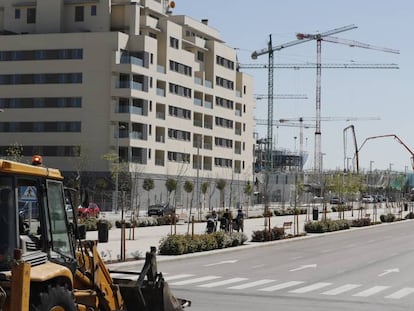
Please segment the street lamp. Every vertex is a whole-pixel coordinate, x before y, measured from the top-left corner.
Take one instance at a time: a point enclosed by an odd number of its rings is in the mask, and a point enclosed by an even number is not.
[[[115,211],[117,214],[118,210],[118,190],[119,186],[118,185],[119,165],[119,137],[120,130],[122,130],[126,129],[126,126],[124,125],[120,125],[118,122],[116,132],[116,162],[117,164],[115,174]]]

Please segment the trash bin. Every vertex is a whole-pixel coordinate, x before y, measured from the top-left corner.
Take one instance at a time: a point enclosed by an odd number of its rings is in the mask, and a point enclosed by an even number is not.
[[[404,203],[404,211],[408,211],[408,203]]]
[[[86,239],[86,226],[83,224],[78,224],[78,238],[82,240]]]
[[[318,220],[319,213],[319,209],[316,207],[314,207],[313,210],[313,220],[316,221]]]
[[[107,242],[108,242],[108,236],[109,230],[108,223],[106,222],[99,221],[97,222],[98,238],[98,242],[102,243]]]

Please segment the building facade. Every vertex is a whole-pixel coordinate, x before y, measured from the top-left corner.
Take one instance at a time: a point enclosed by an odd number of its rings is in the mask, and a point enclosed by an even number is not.
[[[253,179],[254,145],[254,102],[252,77],[237,70],[237,57],[235,49],[226,45],[217,30],[209,26],[207,20],[197,21],[190,17],[174,15],[167,0],[35,0],[31,1],[11,0],[0,0],[0,108],[4,110],[0,115],[0,131],[2,156],[10,144],[17,143],[23,147],[23,154],[28,157],[35,153],[41,154],[47,166],[60,168],[66,175],[85,180],[86,172],[95,179],[109,176],[113,163],[105,155],[117,152],[125,170],[135,176],[136,181],[151,178],[155,180],[155,189],[142,195],[142,186],[135,186],[138,198],[137,205],[150,203],[168,200],[165,185],[166,178],[176,178],[179,183],[176,196],[177,204],[184,204],[186,195],[180,185],[188,179],[195,184],[193,195],[199,197],[200,183],[209,182],[209,206],[218,206],[218,194],[214,184],[217,179],[226,179],[226,201],[231,205],[243,201],[240,186]],[[96,187],[90,179],[85,187],[94,193]],[[238,192],[233,189],[237,183]]]

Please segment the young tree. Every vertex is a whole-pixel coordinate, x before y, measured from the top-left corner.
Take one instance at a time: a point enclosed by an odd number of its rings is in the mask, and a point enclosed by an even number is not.
[[[142,186],[145,191],[147,191],[147,205],[149,208],[150,204],[150,191],[155,188],[154,181],[152,178],[145,178],[143,182],[143,186]]]
[[[187,180],[186,182],[185,180],[184,187],[185,192],[186,190],[187,196],[187,208],[188,210],[189,200],[189,194],[193,192],[194,185],[191,181]],[[191,198],[190,211],[190,216],[191,214],[192,204],[192,200]]]
[[[201,185],[201,191],[203,195],[204,209],[205,207],[205,202],[206,194],[208,190],[209,186],[209,183],[207,182],[203,182]]]
[[[220,192],[220,204],[223,209],[224,209],[225,201],[225,195],[224,191],[226,186],[226,181],[224,179],[220,179],[216,181],[216,187]]]
[[[248,208],[251,204],[251,197],[253,193],[254,189],[253,184],[249,181],[247,181],[244,187],[244,193],[248,198],[248,205],[249,205],[246,210],[247,212],[248,210]]]
[[[171,178],[168,178],[166,181],[165,185],[168,193],[168,203],[170,203],[170,199],[172,192],[176,191],[177,185],[177,181]]]
[[[6,155],[7,159],[18,162],[22,162],[23,156],[23,146],[16,142],[12,144],[6,149]]]

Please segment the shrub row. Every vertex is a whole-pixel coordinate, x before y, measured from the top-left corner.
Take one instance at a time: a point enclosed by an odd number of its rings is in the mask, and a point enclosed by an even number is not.
[[[237,232],[229,233],[225,233],[220,231],[212,234],[205,234],[190,236],[192,235],[169,235],[160,241],[159,250],[159,254],[164,255],[178,255],[212,250],[215,249],[219,249],[241,245],[247,241],[247,237],[242,233]]]
[[[414,219],[414,213],[413,212],[409,212],[405,217],[407,219]]]
[[[86,232],[87,231],[96,231],[98,222],[105,222],[108,226],[109,229],[112,228],[112,223],[108,221],[103,219],[99,219],[99,220],[93,217],[88,217],[86,218],[80,218],[78,219],[79,223],[85,225]]]
[[[380,218],[381,222],[392,222],[396,221],[396,218],[394,214],[390,213],[386,215],[380,215]]]
[[[274,211],[274,215],[277,216],[293,215],[295,214],[305,214],[307,213],[307,209],[305,208],[287,208],[285,209],[275,209]],[[296,209],[296,213],[295,212]]]
[[[268,230],[263,230],[253,231],[251,241],[254,242],[261,242],[277,240],[284,239],[285,237],[285,233],[283,228],[275,227],[273,227],[270,231]]]
[[[341,230],[349,229],[350,227],[349,221],[345,220],[334,220],[328,219],[324,221],[312,221],[305,224],[305,231],[308,233],[320,233],[336,231]]]

